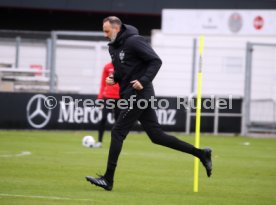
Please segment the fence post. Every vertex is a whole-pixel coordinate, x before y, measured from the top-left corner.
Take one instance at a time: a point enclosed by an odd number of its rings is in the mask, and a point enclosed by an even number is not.
[[[249,42],[247,42],[246,47],[246,57],[245,76],[244,97],[243,103],[243,107],[242,111],[243,115],[242,120],[242,135],[246,136],[248,133],[248,129],[250,118],[250,104],[251,92],[250,94],[251,88],[251,83],[252,65],[252,59],[253,45]]]
[[[56,68],[55,70],[56,64],[56,44],[57,36],[55,32],[52,32],[51,35],[52,38],[51,51],[50,72],[50,92],[56,92]]]
[[[197,39],[195,39],[197,38],[193,39],[193,47],[192,62],[192,69],[191,84],[191,93],[193,94],[195,91],[195,82],[196,74],[195,76],[196,72],[196,55],[197,43]]]
[[[15,47],[16,51],[15,58],[15,68],[18,68],[19,66],[19,59],[20,55],[19,57],[20,53],[20,51],[21,37],[19,36],[17,37],[16,38],[16,42]]]
[[[217,135],[218,134],[219,118],[219,101],[220,103],[219,97],[215,97],[215,103],[214,118],[214,135]]]
[[[51,71],[51,64],[52,48],[52,41],[49,37],[46,41],[46,70],[49,72],[45,74],[46,77],[50,77],[49,74],[50,69]]]

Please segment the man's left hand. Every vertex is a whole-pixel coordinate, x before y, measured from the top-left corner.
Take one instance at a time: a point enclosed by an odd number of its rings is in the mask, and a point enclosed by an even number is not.
[[[142,90],[143,89],[143,85],[137,80],[134,80],[129,83],[132,83],[132,87],[136,90]]]

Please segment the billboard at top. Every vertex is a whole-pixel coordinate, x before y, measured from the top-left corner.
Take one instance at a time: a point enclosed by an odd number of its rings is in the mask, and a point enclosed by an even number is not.
[[[207,10],[199,9],[195,10],[187,9],[163,9],[162,12],[162,32],[169,34],[193,34],[198,35],[202,34],[217,35],[243,35],[266,36],[276,36],[276,10]]]

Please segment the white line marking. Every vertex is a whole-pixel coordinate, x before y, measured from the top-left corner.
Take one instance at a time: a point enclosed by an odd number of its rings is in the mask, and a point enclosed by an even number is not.
[[[21,153],[17,154],[4,154],[0,155],[0,157],[16,157],[27,156],[33,154],[29,151],[22,151]]]
[[[23,156],[31,155],[32,153],[28,151],[22,151],[21,153],[14,155],[18,157]]]
[[[38,196],[34,195],[34,196],[29,195],[13,194],[0,193],[0,196],[5,197],[13,197],[30,198],[44,199],[55,200],[65,200],[82,201],[91,201],[95,202],[95,200],[87,199],[77,199],[65,197],[49,196]]]

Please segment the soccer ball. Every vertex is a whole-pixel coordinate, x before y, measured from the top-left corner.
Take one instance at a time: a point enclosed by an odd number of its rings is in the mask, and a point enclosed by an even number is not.
[[[90,148],[94,147],[95,143],[95,139],[91,136],[84,136],[82,140],[82,145],[85,147]]]

